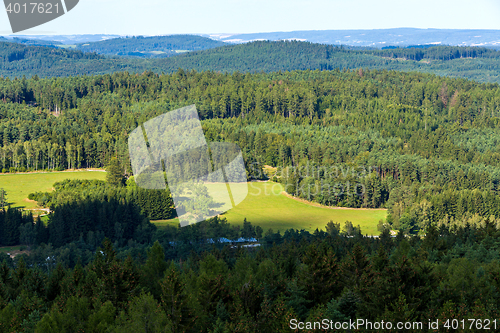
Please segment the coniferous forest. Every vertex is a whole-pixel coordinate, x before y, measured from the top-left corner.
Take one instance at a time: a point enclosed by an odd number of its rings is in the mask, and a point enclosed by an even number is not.
[[[256,64],[236,68],[187,70],[176,68],[161,74],[146,65],[156,61],[184,61],[205,52],[207,65],[220,51],[214,49],[167,59],[118,60],[146,66],[139,73],[122,71],[106,74],[43,78],[37,75],[0,78],[0,172],[8,173],[106,167],[109,175],[107,181],[68,180],[54,184],[54,190],[31,193],[28,198],[51,210],[46,221],[11,207],[0,210],[0,246],[23,245],[31,254],[12,257],[0,252],[0,332],[290,332],[292,322],[343,322],[361,318],[375,322],[422,322],[426,330],[429,320],[442,323],[438,331],[445,332],[453,320],[481,319],[481,325],[495,331],[500,324],[500,256],[500,85],[425,73],[366,68],[366,61],[341,68],[327,65],[317,69],[263,66],[261,73],[251,70]],[[327,206],[355,208],[388,208],[388,219],[379,224],[380,237],[365,237],[359,227],[331,222],[312,233],[302,230],[272,231],[246,221],[240,226],[230,225],[222,216],[182,228],[170,225],[158,227],[150,221],[176,217],[169,191],[139,189],[134,184],[128,149],[128,135],[141,124],[176,108],[196,104],[208,142],[230,141],[242,148],[248,181],[265,179],[260,170],[267,165],[278,170],[272,181],[280,182],[290,195]],[[481,58],[485,63],[497,61],[497,52],[478,48],[449,48],[365,50],[341,50],[323,46],[326,58],[342,53],[361,58],[372,57],[425,61],[451,62]],[[39,69],[33,59],[42,58],[55,62],[63,56],[68,70],[98,64],[108,71],[111,59],[95,54],[19,45],[5,53],[0,47],[2,67],[29,58],[24,64]],[[253,48],[271,48],[272,42],[252,43]],[[311,53],[293,52],[306,63]],[[277,48],[297,47],[298,42],[282,43]],[[328,331],[324,326],[304,329],[309,332]],[[69,71],[52,76],[68,76]]]
[[[44,46],[0,41],[0,75],[11,78],[26,76],[55,77],[108,74],[124,71],[132,73],[142,73],[149,70],[158,74],[175,72],[180,68],[186,71],[194,70],[203,71],[254,73],[301,70],[315,70],[354,69],[361,68],[383,70],[415,71],[457,78],[467,78],[482,82],[500,82],[500,52],[488,48],[448,46],[396,48],[382,50],[347,47],[340,45],[327,45],[296,41],[258,41],[244,44],[219,46],[218,42],[205,38],[192,36],[188,38],[175,37],[167,38],[124,38],[79,45],[74,49],[58,49],[54,45]],[[193,52],[177,52],[189,50]],[[98,53],[82,53],[87,51]]]

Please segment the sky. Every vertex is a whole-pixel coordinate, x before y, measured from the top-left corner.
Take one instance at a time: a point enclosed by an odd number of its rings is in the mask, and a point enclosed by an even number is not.
[[[276,32],[277,31],[358,29],[378,29],[408,27],[418,28],[465,29],[500,29],[500,0],[421,0],[417,1],[371,0],[224,0],[82,0],[74,9],[58,19],[19,33],[24,34],[109,34],[132,35],[159,35],[187,33],[191,34]],[[0,9],[0,34],[12,34],[6,12]]]

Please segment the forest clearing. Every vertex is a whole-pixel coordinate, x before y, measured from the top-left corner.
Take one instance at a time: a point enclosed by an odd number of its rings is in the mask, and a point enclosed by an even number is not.
[[[36,202],[28,199],[28,194],[36,192],[52,191],[53,185],[55,183],[67,179],[92,179],[105,180],[106,172],[100,172],[83,170],[81,171],[50,172],[38,173],[4,174],[0,174],[0,188],[3,188],[7,194],[7,202],[11,204],[12,207],[17,207],[25,209],[33,209],[38,208]]]
[[[355,227],[360,226],[363,234],[372,235],[379,235],[380,231],[376,230],[380,220],[385,220],[387,216],[387,209],[332,209],[332,207],[322,207],[317,204],[291,198],[283,194],[283,186],[277,183],[267,182],[251,182],[249,186],[249,193],[245,200],[234,208],[222,215],[230,224],[242,225],[245,218],[255,226],[260,226],[266,232],[270,227],[275,232],[283,232],[288,229],[294,228],[299,230],[303,229],[310,232],[323,229],[330,220],[343,226],[346,220],[352,222]],[[176,218],[171,220],[153,222],[158,226],[179,224]]]

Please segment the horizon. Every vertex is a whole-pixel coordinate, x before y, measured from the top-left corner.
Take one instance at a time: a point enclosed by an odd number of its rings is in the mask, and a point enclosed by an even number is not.
[[[10,41],[16,38],[25,39],[51,41],[61,45],[72,45],[138,37],[148,38],[176,36],[196,36],[230,44],[240,44],[262,40],[276,41],[287,40],[294,40],[318,44],[351,46],[356,47],[373,47],[377,48],[392,47],[405,47],[416,45],[484,47],[500,49],[500,29],[454,29],[414,28],[404,27],[402,28],[372,29],[350,29],[308,30],[261,32],[241,34],[229,33],[211,33],[207,34],[191,33],[159,34],[155,35],[139,34],[59,34],[55,35],[45,34],[12,34],[0,36]]]
[[[198,36],[226,36],[245,35],[258,34],[281,33],[308,32],[313,32],[318,31],[318,32],[341,31],[371,31],[394,30],[408,29],[409,30],[439,30],[443,31],[447,30],[460,31],[496,31],[500,32],[500,28],[496,29],[482,28],[428,28],[406,27],[397,27],[393,28],[375,28],[371,29],[367,28],[365,29],[361,28],[357,29],[322,29],[300,30],[279,30],[273,31],[251,32],[243,33],[221,32],[199,33],[185,33],[181,32],[177,33],[143,34],[130,34],[108,33],[74,33],[66,34],[46,32],[32,33],[15,33],[17,34],[0,32],[0,36],[15,38],[33,36],[83,36],[88,35],[93,36],[97,35],[116,36],[146,36],[150,37],[161,36],[189,35]]]
[[[306,2],[298,0],[285,1],[281,0],[270,1],[254,0],[242,3],[229,0],[220,0],[209,2],[198,0],[163,2],[156,0],[142,0],[139,6],[135,0],[81,0],[75,8],[56,19],[34,28],[23,31],[19,34],[69,35],[82,34],[139,35],[190,34],[210,34],[230,32],[236,34],[258,33],[282,31],[364,30],[381,29],[396,29],[392,27],[410,26],[422,29],[441,29],[496,30],[500,29],[500,4],[493,0],[478,0],[473,3],[466,0],[423,0],[418,3],[403,3],[393,0],[382,0],[375,3],[368,0],[354,0],[348,3],[340,0],[313,0]],[[4,9],[0,14],[0,34],[12,34],[7,13]]]

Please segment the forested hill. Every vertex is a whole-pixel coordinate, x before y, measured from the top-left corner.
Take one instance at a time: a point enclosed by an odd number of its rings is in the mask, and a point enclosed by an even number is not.
[[[346,49],[342,47],[295,41],[284,41],[278,42],[261,41],[246,44],[230,45],[219,48],[186,54],[178,57],[159,60],[159,66],[170,71],[180,68],[186,69],[223,71],[257,72],[262,71],[266,72],[314,69],[320,70],[366,68],[424,72],[447,76],[473,79],[482,82],[500,82],[500,52],[481,48],[459,47],[444,47],[440,46],[424,49],[359,50]]]
[[[283,171],[281,181],[289,193],[327,205],[389,209],[391,228],[412,232],[425,229],[430,222],[445,224],[482,223],[486,217],[500,227],[500,85],[446,78],[427,74],[372,70],[336,71],[300,71],[252,74],[179,71],[173,74],[157,75],[151,72],[135,75],[125,72],[109,75],[43,79],[0,79],[0,170],[5,172],[106,166],[113,156],[117,156],[123,170],[130,170],[128,135],[141,123],[179,107],[196,104],[209,142],[232,141],[242,148],[247,167],[258,165],[272,165]],[[329,172],[296,173],[292,167],[309,167],[311,164]],[[366,190],[353,195],[353,184],[357,184]],[[321,185],[326,188],[322,193],[308,187]],[[339,187],[352,189],[340,192]],[[249,175],[256,174],[248,168]]]
[[[99,54],[124,56],[147,57],[163,57],[175,55],[179,52],[190,51],[198,51],[222,46],[226,43],[199,36],[191,35],[173,35],[167,36],[142,37],[142,36],[122,38],[116,38],[108,40],[96,42],[79,44],[77,46],[78,49],[85,52],[94,52]]]
[[[99,68],[99,60],[103,60],[105,57],[91,53],[84,53],[80,51],[74,51],[45,47],[31,46],[27,46],[16,43],[0,43],[0,74],[7,76],[20,76],[24,75],[29,76],[37,74],[48,76],[65,76],[75,74],[81,74],[93,72]],[[102,66],[102,71],[106,68]]]
[[[27,46],[15,43],[0,43],[0,62],[3,66],[2,70],[14,70],[18,69],[16,65],[23,64],[20,70],[31,68],[36,71],[37,68],[45,67],[46,68],[57,67],[61,66],[58,63],[68,60],[75,62],[79,60],[95,60],[104,59],[104,57],[93,53],[84,53],[80,51],[65,50],[46,47],[31,46]]]
[[[209,35],[213,37],[225,42],[242,43],[258,40],[269,40],[273,41],[284,40],[300,40],[314,43],[329,44],[354,45],[364,47],[374,47],[378,48],[388,46],[394,46],[429,45],[439,43],[439,45],[460,45],[464,46],[481,45],[488,47],[498,48],[498,44],[499,30],[472,29],[426,29],[404,28],[395,28],[391,29],[330,30],[275,32],[259,33]]]
[[[391,47],[380,50],[369,50],[363,51],[363,53],[377,55],[375,56],[386,57],[394,59],[399,59],[419,61],[424,60],[444,60],[442,61],[464,58],[481,58],[500,59],[500,52],[489,48],[473,47],[438,46],[429,47],[428,45],[423,46],[418,45],[413,47],[401,48],[395,48]]]
[[[49,40],[36,39],[26,38],[15,37],[10,39],[0,36],[0,42],[5,42],[14,43],[33,46],[57,47],[60,43],[60,42]]]
[[[339,47],[295,41],[287,42],[260,41],[246,44],[228,45],[212,49],[187,53],[174,57],[159,59],[116,58],[112,59],[90,54],[67,50],[54,50],[50,48],[32,47],[7,43],[0,43],[0,75],[11,77],[31,76],[36,75],[43,77],[68,76],[87,74],[100,74],[124,71],[139,73],[149,70],[158,73],[172,73],[178,69],[203,71],[208,70],[224,72],[265,72],[316,69],[322,70],[363,68],[426,72],[446,76],[472,79],[482,82],[500,82],[500,53],[480,48],[438,47],[425,49],[363,50],[349,50]]]

